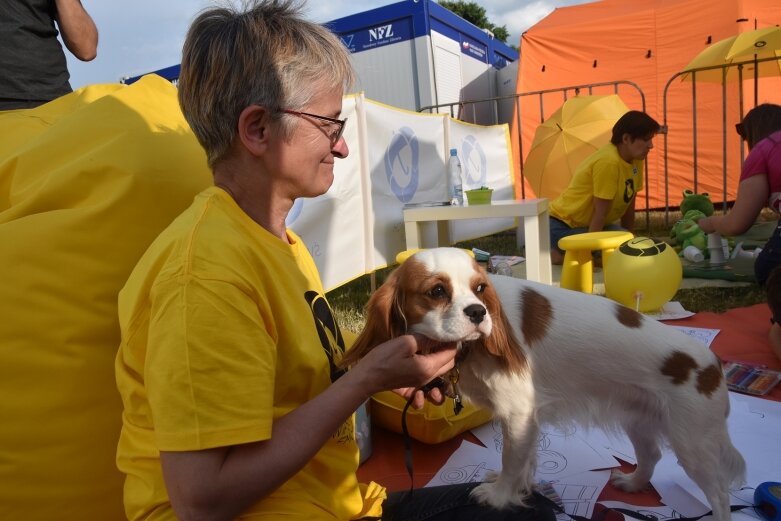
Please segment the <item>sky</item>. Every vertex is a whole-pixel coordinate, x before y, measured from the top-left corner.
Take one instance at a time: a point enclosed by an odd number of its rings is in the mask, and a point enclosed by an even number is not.
[[[72,87],[76,89],[89,84],[118,82],[122,77],[131,77],[180,63],[182,42],[189,24],[201,9],[212,4],[214,0],[127,0],[119,2],[108,0],[81,0],[83,5],[93,18],[99,30],[98,56],[92,62],[80,62],[66,51]],[[556,7],[584,3],[591,0],[476,0],[486,11],[488,19],[497,26],[505,25],[510,33],[508,43],[518,46],[522,32],[547,15]],[[393,3],[399,0],[309,0],[306,6],[305,14],[308,19],[318,22],[325,22]]]

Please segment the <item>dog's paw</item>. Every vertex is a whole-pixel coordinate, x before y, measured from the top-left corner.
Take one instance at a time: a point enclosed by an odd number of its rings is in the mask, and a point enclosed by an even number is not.
[[[485,472],[484,478],[484,482],[488,483],[492,483],[496,481],[500,474],[501,473],[491,470],[489,470]]]
[[[491,506],[496,509],[500,509],[507,508],[511,506],[525,506],[522,494],[513,494],[509,493],[496,483],[483,483],[472,490],[471,495],[475,500],[482,504]]]
[[[650,484],[644,480],[638,480],[635,472],[630,473],[626,473],[616,469],[612,470],[610,480],[612,484],[618,488],[627,492],[639,492],[648,489]]]

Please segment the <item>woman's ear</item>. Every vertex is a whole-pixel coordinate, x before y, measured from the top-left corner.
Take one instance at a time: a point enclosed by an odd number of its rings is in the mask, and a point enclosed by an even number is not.
[[[264,107],[257,105],[250,105],[242,110],[239,116],[237,127],[237,137],[243,147],[253,155],[257,156],[262,154],[268,146],[272,121],[272,113]]]

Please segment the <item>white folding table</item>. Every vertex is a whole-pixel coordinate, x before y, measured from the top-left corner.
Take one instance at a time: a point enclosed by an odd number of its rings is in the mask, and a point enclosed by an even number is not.
[[[406,244],[407,249],[415,249],[423,247],[421,242],[422,228],[427,222],[437,222],[437,246],[446,246],[451,244],[448,222],[452,220],[514,217],[523,222],[518,225],[519,248],[525,244],[526,272],[528,279],[548,284],[552,283],[550,255],[548,199],[511,200],[498,200],[486,205],[411,207],[403,209],[403,218],[405,226]]]

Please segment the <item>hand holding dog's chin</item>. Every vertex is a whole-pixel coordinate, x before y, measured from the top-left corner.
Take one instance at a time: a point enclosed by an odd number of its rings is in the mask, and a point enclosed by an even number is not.
[[[407,398],[411,396],[413,391],[452,369],[457,351],[455,344],[445,344],[437,346],[437,349],[423,354],[417,337],[410,335],[403,335],[376,346],[356,365],[350,371],[363,371],[366,384],[372,389],[371,394],[387,390],[393,390]],[[423,392],[418,392],[413,405],[419,408],[423,406]],[[436,393],[429,393],[436,404],[444,399],[438,389]]]
[[[422,409],[426,399],[436,405],[440,405],[445,402],[445,397],[439,388],[434,388],[427,392],[422,391],[416,387],[405,387],[392,390],[407,400],[413,397],[411,405],[414,409]]]

